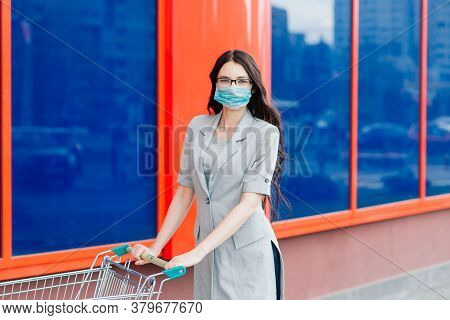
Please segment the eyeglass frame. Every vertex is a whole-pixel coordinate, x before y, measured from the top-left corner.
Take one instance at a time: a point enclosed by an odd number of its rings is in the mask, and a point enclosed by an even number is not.
[[[227,77],[220,77],[216,79],[216,85],[219,80],[228,80],[230,81],[230,85],[231,87],[234,81],[235,83],[235,85],[238,86],[237,81],[240,80],[247,80],[249,81],[249,85],[252,85],[253,81],[249,78],[238,79],[234,79],[234,80]]]

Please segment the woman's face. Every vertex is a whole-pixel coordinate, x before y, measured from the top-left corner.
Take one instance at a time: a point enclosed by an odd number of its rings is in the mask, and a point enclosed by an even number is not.
[[[233,61],[229,61],[223,65],[219,72],[218,77],[218,81],[216,85],[220,87],[220,79],[242,80],[239,82],[232,82],[230,86],[238,86],[250,89],[252,89],[252,85],[250,82],[250,78],[248,74],[242,65]],[[247,105],[243,105],[244,108]],[[232,108],[235,109],[237,108]]]

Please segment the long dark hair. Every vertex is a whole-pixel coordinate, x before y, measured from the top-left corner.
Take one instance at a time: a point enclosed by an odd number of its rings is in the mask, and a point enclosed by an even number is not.
[[[276,126],[280,131],[280,140],[277,161],[272,180],[272,186],[275,190],[275,201],[268,197],[264,197],[264,207],[268,198],[271,205],[271,213],[270,218],[273,219],[273,213],[277,212],[277,218],[280,219],[279,211],[280,199],[290,208],[290,204],[281,192],[280,183],[283,169],[282,165],[286,157],[282,132],[282,123],[280,114],[273,105],[271,101],[267,96],[266,90],[262,82],[261,72],[252,56],[241,50],[235,49],[223,53],[217,60],[209,76],[211,81],[212,86],[208,104],[208,110],[209,114],[217,114],[222,110],[223,106],[214,99],[217,78],[220,70],[226,62],[233,61],[242,65],[248,74],[253,84],[252,95],[247,107],[254,117],[256,117]]]

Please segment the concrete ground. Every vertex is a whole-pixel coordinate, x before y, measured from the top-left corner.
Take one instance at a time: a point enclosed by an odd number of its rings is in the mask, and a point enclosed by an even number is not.
[[[450,299],[450,261],[419,270],[412,271],[393,277],[358,287],[345,290],[321,297],[321,299],[334,300],[368,300],[420,300],[429,299],[433,300],[444,299]]]

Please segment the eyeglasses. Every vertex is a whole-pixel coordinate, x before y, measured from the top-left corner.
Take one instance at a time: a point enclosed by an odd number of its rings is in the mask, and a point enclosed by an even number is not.
[[[250,79],[238,79],[234,80],[227,78],[218,78],[217,81],[217,85],[221,87],[230,87],[234,81],[237,87],[250,87],[252,82]]]

